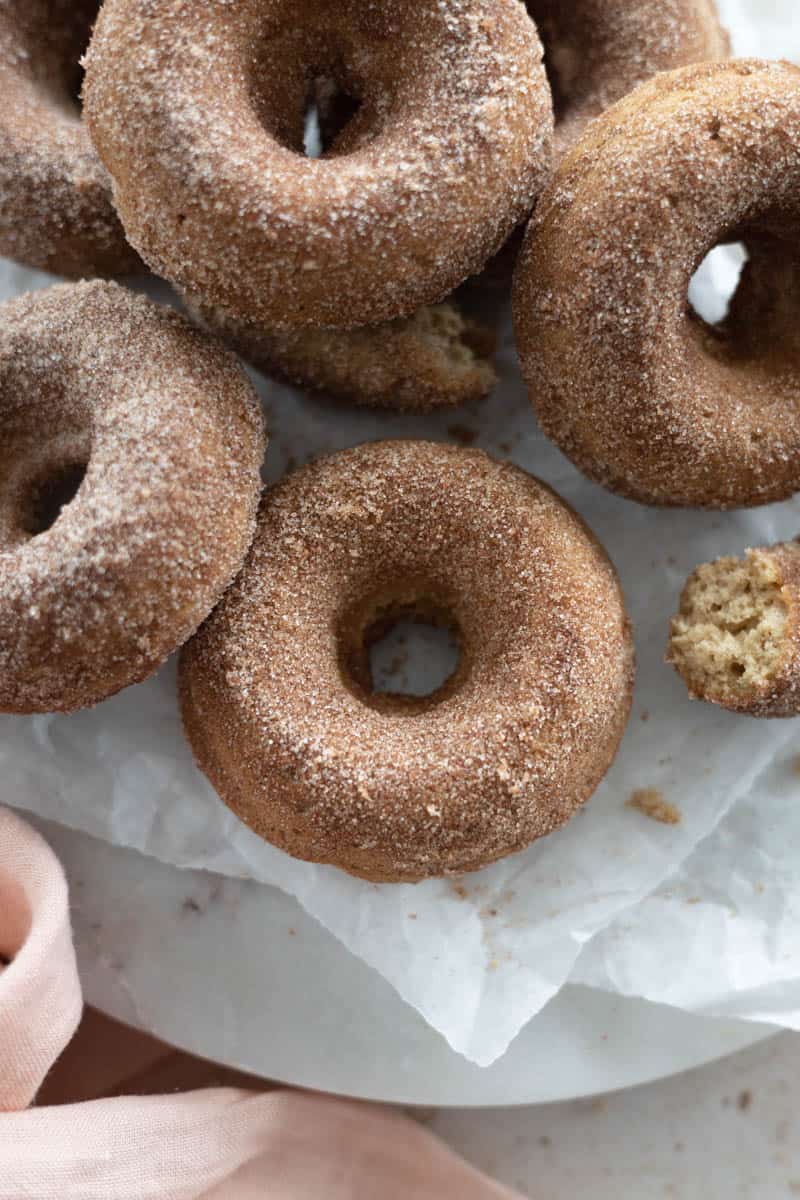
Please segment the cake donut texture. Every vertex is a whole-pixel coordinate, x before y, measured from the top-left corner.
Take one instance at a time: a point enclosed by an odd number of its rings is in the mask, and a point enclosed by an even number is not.
[[[288,0],[173,0],[155,7],[149,0],[106,0],[87,57],[85,112],[96,147],[114,179],[116,203],[127,234],[149,265],[180,288],[240,320],[271,326],[353,326],[395,319],[440,299],[482,266],[529,210],[550,169],[553,117],[537,31],[517,0],[308,0],[300,9]],[[330,77],[359,107],[327,156],[315,160],[304,155],[305,111],[319,77]]]
[[[180,655],[180,694],[185,728],[198,763],[225,802],[262,837],[299,858],[334,865],[373,881],[405,881],[475,870],[562,826],[594,791],[615,756],[630,707],[633,665],[630,631],[616,574],[603,550],[577,516],[548,488],[511,464],[501,464],[481,452],[425,442],[394,441],[369,444],[318,461],[287,477],[264,496],[255,540],[244,569],[222,603]],[[454,675],[424,699],[373,692],[368,647],[394,620],[410,615],[455,629],[462,654]]]
[[[206,306],[202,322],[223,337],[249,361],[269,375],[313,391],[321,391],[353,403],[403,409],[433,408],[483,398],[491,389],[495,376],[484,356],[485,333],[459,309],[458,300],[451,298],[445,306],[424,307],[407,320],[366,327],[350,332],[335,329],[283,331],[238,321],[215,306]],[[713,0],[647,0],[609,5],[605,0],[528,0],[527,10],[536,23],[544,45],[555,108],[555,148],[559,157],[595,116],[657,71],[693,62],[725,57],[729,43],[719,24]],[[330,78],[317,80],[314,95],[323,153],[336,153],[338,138],[358,109]],[[516,231],[475,281],[480,287],[509,290],[512,271],[522,240]],[[452,350],[442,343],[445,331]]]
[[[141,261],[127,242],[112,203],[110,178],[98,159],[82,121],[77,95],[80,82],[79,60],[88,43],[100,0],[1,0],[0,5],[0,199],[0,253],[34,267],[69,276],[126,274],[141,269]]]
[[[497,380],[491,360],[497,342],[492,328],[466,315],[455,302],[423,307],[407,318],[351,330],[328,329],[268,330],[230,320],[221,310],[185,299],[191,315],[204,328],[220,337],[247,361],[274,379],[348,403],[405,411],[425,411],[485,399]]]
[[[692,697],[718,704],[733,711],[759,717],[792,717],[800,715],[800,544],[793,542],[748,551],[744,559],[727,557],[699,566],[689,578],[682,594],[679,613],[673,618],[668,656],[685,681]]]
[[[515,327],[521,362],[542,428],[583,472],[614,491],[645,503],[723,508],[764,504],[785,498],[800,489],[800,69],[785,63],[740,60],[691,67],[656,77],[594,121],[563,161],[531,221],[515,279]],[[691,311],[686,294],[692,274],[716,243],[743,241],[751,256],[725,322],[709,326]]]
[[[655,74],[694,63],[725,58],[730,50],[728,35],[722,30],[714,0],[580,0],[526,0],[526,6],[537,27],[544,46],[554,105],[556,157],[560,157],[583,131],[590,121]]]
[[[6,303],[0,313],[0,711],[23,713],[76,709],[92,704],[149,675],[196,629],[218,600],[243,561],[254,531],[264,444],[262,417],[256,396],[234,358],[176,315],[113,284],[97,282],[58,286]]]

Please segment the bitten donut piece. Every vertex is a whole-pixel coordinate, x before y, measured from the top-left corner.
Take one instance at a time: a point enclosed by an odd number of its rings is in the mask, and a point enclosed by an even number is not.
[[[143,269],[139,258],[127,242],[111,200],[111,179],[97,157],[82,121],[77,96],[80,84],[79,60],[89,41],[92,24],[100,7],[99,0],[2,0],[0,7],[0,93],[3,101],[0,113],[0,253],[34,267],[69,276],[127,274]]]
[[[85,110],[95,144],[114,179],[116,203],[129,238],[152,268],[189,293],[245,322],[271,327],[354,326],[395,319],[442,298],[482,265],[528,213],[550,170],[553,122],[551,100],[536,29],[518,0],[343,0],[309,0],[300,7],[288,0],[187,0],[155,6],[148,0],[105,0],[87,58]],[[304,156],[305,113],[318,78],[332,78],[358,109],[322,159]]]
[[[424,442],[393,441],[364,445],[316,462],[285,478],[264,497],[256,538],[242,574],[180,657],[180,693],[185,728],[198,763],[225,802],[262,837],[301,859],[332,864],[374,881],[401,881],[475,870],[557,829],[589,798],[612,762],[628,717],[633,664],[630,632],[617,577],[604,551],[576,515],[549,489],[517,468],[475,451]],[[460,644],[460,664],[447,682],[424,699],[374,692],[368,648],[395,620],[410,616],[452,628]]]
[[[744,559],[728,557],[698,567],[688,579],[681,598],[680,611],[672,620],[668,659],[681,674],[693,698],[705,700],[737,712],[759,717],[790,717],[800,715],[800,544],[794,542],[748,551]]]
[[[154,671],[201,624],[241,565],[254,531],[265,437],[258,399],[234,358],[175,314],[113,284],[96,282],[59,286],[17,299],[0,307],[0,711],[23,713],[72,710],[93,704]]]
[[[646,503],[724,508],[770,503],[800,490],[800,150],[800,69],[785,63],[739,60],[696,66],[656,77],[593,122],[564,160],[530,223],[515,280],[515,329],[523,369],[542,428],[585,474],[618,493]],[[716,243],[743,241],[751,256],[725,322],[710,327],[691,311],[686,293],[693,273]]]
[[[721,27],[714,0],[581,0],[526,0],[526,6],[537,27],[545,49],[545,60],[553,94],[556,126],[555,131],[556,157],[560,157],[581,134],[590,121],[655,74],[694,63],[726,58],[730,50],[729,38]]]
[[[356,329],[264,330],[234,321],[221,310],[186,300],[191,314],[203,327],[219,336],[249,362],[273,378],[353,404],[407,411],[425,411],[486,398],[497,380],[491,361],[496,342],[493,330],[464,314],[454,302],[419,309],[413,316],[375,326],[364,326]]]

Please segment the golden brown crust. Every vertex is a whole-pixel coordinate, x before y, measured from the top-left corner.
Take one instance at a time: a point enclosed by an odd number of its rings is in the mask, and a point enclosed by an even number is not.
[[[692,698],[713,703],[737,713],[764,718],[788,718],[800,716],[800,544],[796,541],[748,551],[747,561],[757,563],[759,576],[768,578],[784,611],[781,622],[777,660],[764,679],[745,688],[728,686],[724,677],[711,678],[704,672],[692,668],[691,658],[676,653],[674,638],[685,628],[685,619],[692,614],[692,586],[702,568],[698,568],[689,578],[681,596],[679,616],[672,623],[672,641],[667,658],[682,675]]]
[[[0,340],[0,712],[64,711],[91,705],[151,673],[205,618],[240,566],[252,538],[259,495],[265,432],[259,402],[234,358],[171,311],[107,282],[61,285],[2,305]],[[52,525],[64,487],[67,505]]]
[[[365,7],[361,0],[305,0],[301,22],[296,4],[283,0],[170,0],[155,7],[148,0],[106,0],[86,59],[85,110],[95,144],[114,178],[116,203],[129,238],[153,268],[178,286],[246,322],[275,326],[353,326],[395,319],[439,300],[484,263],[529,211],[551,168],[552,108],[537,33],[518,0],[380,0]],[[324,160],[303,156],[304,111],[316,76],[328,74],[362,101],[358,112]]]
[[[800,227],[800,70],[788,64],[742,60],[688,68],[656,77],[597,119],[565,158],[531,221],[515,281],[515,328],[523,368],[542,427],[583,472],[614,491],[645,503],[723,508],[761,504],[783,499],[800,489],[800,345],[797,337],[775,338],[799,319],[797,234]],[[707,252],[720,241],[741,240],[753,248],[753,264],[745,275],[727,326],[712,328],[689,314],[688,281]],[[793,264],[791,293],[769,283],[770,272],[787,277],[783,259]],[[758,311],[753,297],[773,296],[766,312]]]
[[[465,315],[453,302],[419,310],[411,316],[377,326],[363,326],[357,329],[265,330],[235,321],[220,310],[185,298],[190,313],[200,325],[219,336],[246,360],[275,379],[349,403],[405,411],[425,411],[485,399],[497,381],[490,359],[496,345],[493,331]]]
[[[430,442],[371,443],[318,461],[279,482],[264,498],[256,538],[242,573],[219,607],[181,654],[180,689],[184,725],[198,762],[227,804],[261,836],[302,859],[330,863],[374,881],[399,881],[473,870],[520,849],[563,824],[594,791],[613,759],[630,710],[633,664],[631,637],[617,577],[602,548],[572,511],[547,488],[520,470],[476,452]],[[462,655],[456,675],[433,697],[415,701],[375,695],[364,688],[364,639],[376,618],[407,609],[446,615],[459,629]]]
[[[770,688],[752,697],[746,711],[755,716],[780,717],[794,717],[800,715],[800,544],[793,542],[777,545],[762,552],[768,555],[772,561],[779,577],[782,598],[787,610],[783,652],[778,670]]]
[[[141,269],[141,261],[127,242],[111,200],[111,181],[95,153],[82,120],[76,96],[79,82],[79,60],[88,43],[92,24],[99,8],[98,0],[1,0],[0,5],[0,227],[0,253],[41,269],[68,276],[129,274]]]

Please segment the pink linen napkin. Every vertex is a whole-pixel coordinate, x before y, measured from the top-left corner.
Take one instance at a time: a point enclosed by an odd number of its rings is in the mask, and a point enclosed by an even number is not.
[[[46,1073],[71,1038],[80,1017],[82,1000],[70,930],[67,886],[60,865],[42,838],[14,814],[0,807],[0,955],[11,964],[0,970],[0,1200],[387,1200],[514,1200],[515,1195],[477,1172],[414,1122],[380,1107],[285,1091],[261,1094],[230,1088],[207,1089],[179,1095],[109,1099],[49,1108],[29,1108]]]

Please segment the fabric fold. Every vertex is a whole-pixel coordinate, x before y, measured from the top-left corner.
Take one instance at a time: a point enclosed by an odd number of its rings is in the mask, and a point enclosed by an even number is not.
[[[0,955],[9,963],[0,970],[0,1200],[319,1200],[514,1200],[514,1194],[475,1170],[419,1125],[396,1112],[376,1106],[282,1090],[262,1094],[231,1088],[205,1089],[178,1095],[105,1099],[47,1108],[29,1108],[47,1072],[71,1038],[80,1019],[82,1000],[70,925],[67,884],[61,866],[43,839],[14,814],[0,807]]]

